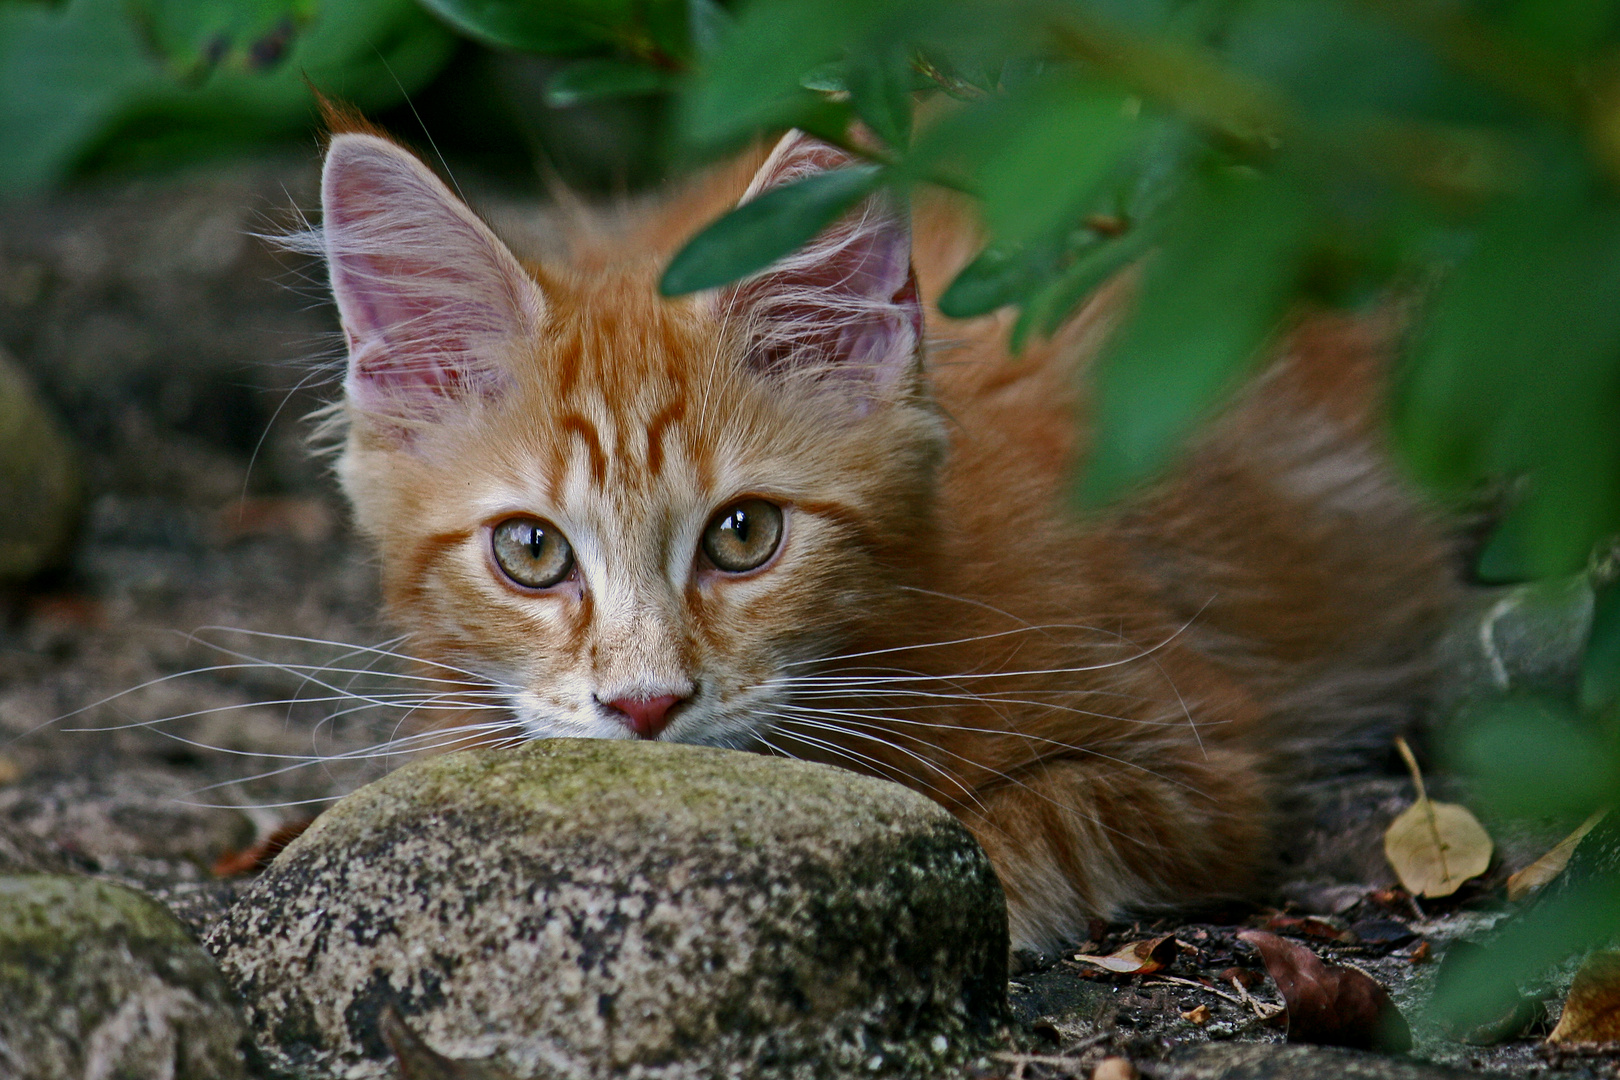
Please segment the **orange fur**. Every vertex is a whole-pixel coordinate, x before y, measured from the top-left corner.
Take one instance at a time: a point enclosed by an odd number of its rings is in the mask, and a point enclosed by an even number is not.
[[[539,328],[500,346],[501,389],[410,427],[351,403],[341,474],[362,530],[378,544],[388,607],[423,658],[470,673],[459,683],[495,688],[523,733],[631,737],[592,708],[630,693],[690,698],[660,737],[778,751],[896,779],[942,802],[978,836],[1007,886],[1015,943],[1048,948],[1079,933],[1089,917],[1250,892],[1269,858],[1277,800],[1316,756],[1407,719],[1425,690],[1429,644],[1454,595],[1445,538],[1383,463],[1375,407],[1393,328],[1324,313],[1302,317],[1263,376],[1202,434],[1174,475],[1107,516],[1081,522],[1064,505],[1086,443],[1081,373],[1130,295],[1127,280],[1108,286],[1052,341],[1009,357],[1003,316],[951,323],[929,307],[924,362],[873,408],[856,410],[812,386],[763,376],[742,364],[740,331],[709,298],[659,299],[656,277],[674,247],[741,194],[753,164],[715,177],[632,229],[580,237],[572,263],[523,264],[544,309]],[[786,507],[787,532],[779,553],[756,572],[723,576],[694,556],[706,521],[745,495]],[[534,514],[566,532],[579,560],[577,577],[537,595],[506,580],[490,556],[489,529],[514,514]],[[973,224],[955,200],[936,197],[917,207],[913,258],[925,301],[935,297],[977,245]]]

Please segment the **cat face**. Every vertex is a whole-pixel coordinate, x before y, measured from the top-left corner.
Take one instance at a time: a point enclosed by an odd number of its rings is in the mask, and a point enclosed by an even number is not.
[[[323,174],[324,245],[349,348],[345,406],[350,435],[338,469],[361,528],[377,544],[390,611],[438,674],[509,716],[526,736],[638,737],[739,746],[768,745],[773,706],[821,660],[851,646],[859,627],[882,617],[928,555],[930,494],[943,436],[920,378],[920,317],[902,216],[877,203],[862,208],[791,260],[724,292],[669,302],[655,295],[656,259],[629,253],[620,267],[587,275],[524,267],[426,168],[398,146],[368,134],[336,136]],[[747,196],[839,161],[828,148],[791,135],[761,170]]]

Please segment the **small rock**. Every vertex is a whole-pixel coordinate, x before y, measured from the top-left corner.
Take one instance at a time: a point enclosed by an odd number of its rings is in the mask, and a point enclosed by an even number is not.
[[[173,1080],[231,1080],[244,1074],[244,1027],[229,1002],[229,991],[206,953],[158,903],[130,889],[85,877],[49,874],[0,875],[0,1053],[0,1074],[39,1080],[79,1080],[86,1077],[167,1077]]]
[[[1591,626],[1594,598],[1591,584],[1585,576],[1476,591],[1440,641],[1435,717],[1450,717],[1460,703],[1510,692],[1566,693],[1573,689],[1578,679],[1582,653]]]
[[[76,451],[60,423],[39,397],[25,374],[10,356],[0,350],[0,504],[6,511],[0,518],[0,583],[17,583],[66,563],[83,506],[83,488]]]
[[[474,750],[417,762],[339,802],[286,849],[206,939],[248,1004],[251,1021],[272,1060],[303,1075],[366,1078],[390,1075],[378,1019],[390,1006],[436,1054],[530,1077],[759,1078],[851,1073],[938,1076],[985,1047],[984,1038],[1006,1018],[1006,921],[1002,892],[981,849],[946,811],[902,787],[822,766],[692,746],[562,739],[505,750]]]

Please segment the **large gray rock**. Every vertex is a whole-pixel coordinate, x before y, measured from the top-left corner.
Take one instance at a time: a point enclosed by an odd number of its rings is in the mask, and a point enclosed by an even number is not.
[[[209,957],[176,920],[156,902],[128,888],[90,878],[50,874],[0,875],[0,1076],[45,1080],[84,1080],[88,1078],[169,1078],[173,1080],[230,1080],[243,1075],[244,1028],[225,985]]]
[[[431,1049],[453,1059],[486,1059],[519,1077],[815,1077],[849,1075],[938,1075],[975,1050],[1005,1017],[1006,918],[1001,890],[983,853],[960,825],[936,805],[898,786],[821,766],[691,746],[555,739],[512,750],[474,750],[415,763],[339,802],[288,848],[206,939],[248,1005],[255,1031],[277,1064],[318,1076],[388,1076],[377,1018],[392,1003]]]

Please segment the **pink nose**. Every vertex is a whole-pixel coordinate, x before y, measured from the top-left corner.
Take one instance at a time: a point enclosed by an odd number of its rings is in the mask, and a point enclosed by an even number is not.
[[[662,695],[649,698],[619,698],[606,703],[608,707],[624,715],[637,736],[643,739],[654,739],[667,725],[669,711],[677,704],[687,699],[676,695]]]

